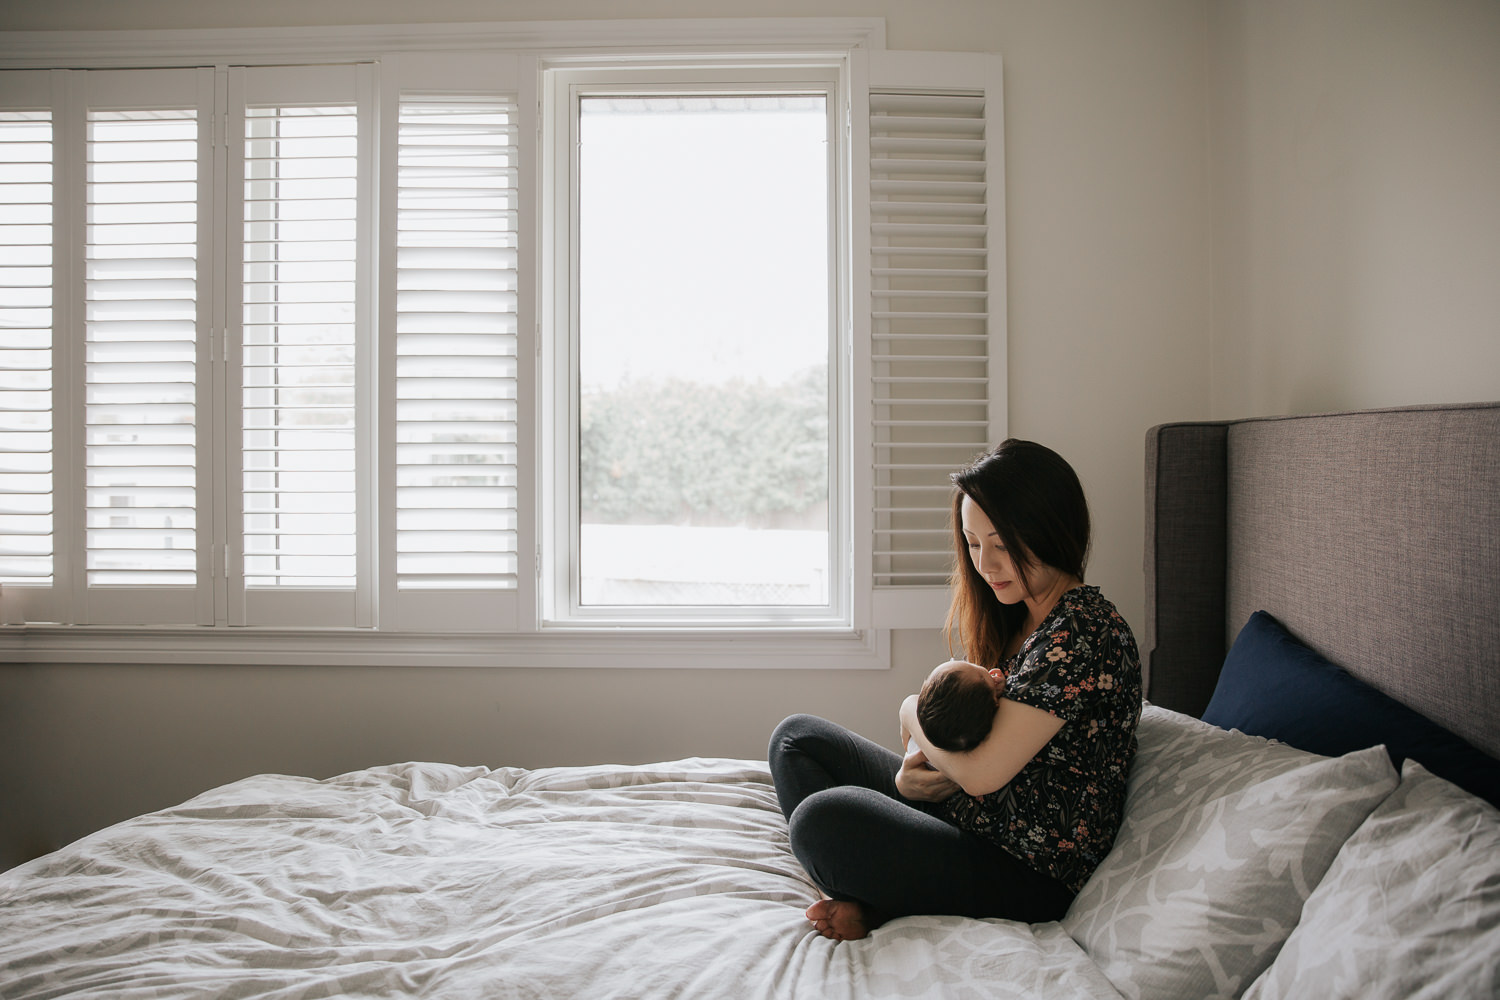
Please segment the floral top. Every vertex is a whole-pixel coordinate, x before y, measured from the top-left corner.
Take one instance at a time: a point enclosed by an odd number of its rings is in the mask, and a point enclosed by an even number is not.
[[[942,804],[947,817],[960,827],[992,842],[1077,893],[1110,849],[1122,820],[1127,774],[1137,746],[1135,733],[1142,706],[1141,672],[1136,644],[1129,626],[1096,586],[1079,586],[1067,592],[1008,664],[1005,697],[1046,711],[1064,720],[1061,730],[1004,788],[979,798],[960,791]]]

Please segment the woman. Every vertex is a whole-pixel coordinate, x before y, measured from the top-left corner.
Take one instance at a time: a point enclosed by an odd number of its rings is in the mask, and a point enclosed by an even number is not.
[[[796,855],[825,896],[805,914],[820,934],[839,940],[857,939],[894,917],[925,913],[1044,921],[1058,919],[1110,848],[1119,826],[1142,700],[1138,655],[1131,629],[1097,588],[1082,584],[1090,537],[1088,508],[1077,476],[1063,458],[1040,444],[1010,439],[952,477],[955,566],[947,628],[951,653],[956,638],[965,658],[942,666],[935,673],[968,672],[991,691],[993,719],[983,740],[965,751],[942,751],[923,732],[916,695],[905,700],[899,714],[905,758],[825,720],[799,714],[782,722],[770,741],[769,762]]]

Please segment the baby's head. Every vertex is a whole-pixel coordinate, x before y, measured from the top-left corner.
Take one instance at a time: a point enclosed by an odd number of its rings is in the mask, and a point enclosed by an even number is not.
[[[922,686],[918,696],[917,718],[924,734],[934,747],[951,752],[965,752],[979,745],[989,735],[1003,688],[1003,676],[974,664],[962,661],[949,661],[934,669]]]

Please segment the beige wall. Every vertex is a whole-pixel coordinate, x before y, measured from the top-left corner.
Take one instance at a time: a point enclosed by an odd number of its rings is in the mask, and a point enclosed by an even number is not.
[[[749,7],[764,16],[884,16],[889,47],[997,51],[1005,57],[1010,431],[1049,443],[1073,461],[1088,488],[1099,531],[1090,574],[1140,630],[1143,432],[1156,421],[1451,399],[1500,398],[1495,274],[1500,273],[1497,197],[1497,4],[1190,0],[765,0]],[[898,633],[890,672],[692,671],[0,666],[0,863],[254,771],[281,771],[321,776],[381,762],[423,758],[525,766],[702,755],[762,756],[769,728],[790,711],[819,712],[891,744],[896,705],[943,652],[936,632]],[[602,0],[322,0],[215,0],[54,0],[0,6],[0,29],[263,26],[324,23],[621,17],[621,4]],[[635,0],[632,17],[737,16],[741,5],[713,0]]]
[[[1212,7],[1214,233],[1212,405],[1215,417],[1500,399],[1500,3],[1489,0],[1232,0]]]

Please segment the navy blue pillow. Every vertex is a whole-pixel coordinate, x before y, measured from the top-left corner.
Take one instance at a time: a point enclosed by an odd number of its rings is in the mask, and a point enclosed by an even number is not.
[[[1384,743],[1397,769],[1406,758],[1413,758],[1432,772],[1500,807],[1500,763],[1454,734],[1344,671],[1296,639],[1272,615],[1260,610],[1251,616],[1230,650],[1203,720],[1221,727],[1277,740],[1313,753],[1335,756]]]

